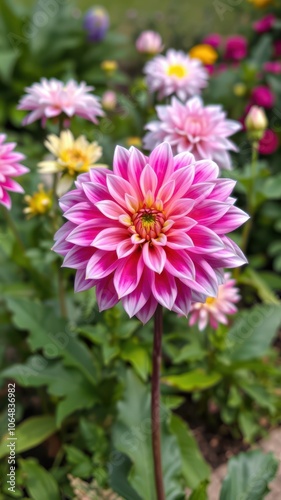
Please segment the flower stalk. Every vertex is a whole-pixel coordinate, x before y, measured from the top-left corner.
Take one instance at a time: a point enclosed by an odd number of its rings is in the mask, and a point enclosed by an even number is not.
[[[152,429],[152,442],[154,466],[154,473],[157,496],[157,500],[165,500],[165,496],[163,480],[161,453],[161,439],[160,416],[160,380],[161,358],[161,347],[163,328],[163,319],[162,306],[158,304],[154,317],[154,333],[153,356],[152,383],[151,392],[151,407]]]

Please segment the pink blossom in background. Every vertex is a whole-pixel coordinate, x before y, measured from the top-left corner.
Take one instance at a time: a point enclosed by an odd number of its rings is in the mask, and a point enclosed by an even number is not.
[[[149,55],[155,55],[159,53],[163,50],[163,46],[162,39],[159,33],[155,32],[156,31],[146,30],[148,31],[143,31],[139,36],[136,41],[136,48],[138,52],[143,53]]]
[[[237,311],[237,307],[234,305],[240,300],[239,289],[235,286],[237,282],[233,279],[231,279],[231,273],[225,273],[224,278],[224,283],[218,287],[218,295],[216,298],[208,297],[205,303],[192,303],[189,324],[191,326],[197,323],[200,331],[204,330],[209,322],[211,328],[218,329],[219,323],[228,324],[228,320],[227,315],[234,315]]]
[[[274,43],[274,53],[275,57],[281,57],[281,40],[275,40]]]
[[[181,51],[177,51],[173,49],[169,49],[165,55],[159,55],[150,61],[146,63],[144,70],[146,77],[148,87],[151,93],[157,92],[159,99],[175,94],[183,100],[190,96],[200,94],[201,90],[206,87],[208,78],[208,73],[199,60],[190,57]]]
[[[246,38],[240,35],[236,35],[228,38],[226,42],[225,57],[226,59],[234,61],[239,61],[245,58],[247,54],[247,42]]]
[[[279,146],[279,142],[277,134],[270,129],[267,129],[264,134],[262,139],[259,142],[259,152],[264,155],[268,155],[272,154],[277,150]]]
[[[228,120],[225,113],[220,105],[210,105],[204,106],[202,99],[199,97],[194,97],[190,99],[185,103],[181,103],[177,98],[173,97],[170,105],[162,105],[156,107],[157,113],[159,120],[150,122],[145,128],[149,131],[144,138],[144,148],[151,150],[163,141],[167,141],[172,147],[174,153],[180,153],[185,151],[189,151],[194,155],[196,160],[203,159],[211,159],[217,162],[220,168],[231,169],[231,159],[228,151],[238,151],[236,145],[227,138],[242,128],[240,123],[233,120]]]
[[[214,48],[216,49],[221,45],[222,41],[221,35],[220,35],[216,33],[214,33],[207,35],[202,41],[202,43],[210,45]]]
[[[274,25],[276,18],[274,14],[268,14],[261,19],[255,22],[253,26],[255,31],[260,34],[270,31]]]
[[[23,121],[23,125],[28,125],[36,120],[41,119],[43,127],[48,118],[53,118],[59,116],[62,112],[69,117],[76,115],[81,117],[94,123],[98,123],[98,117],[104,115],[98,97],[89,93],[94,87],[88,86],[84,82],[78,83],[73,80],[69,80],[66,84],[54,78],[48,79],[42,78],[40,83],[36,83],[25,89],[27,94],[22,97],[17,109],[31,111],[31,113],[27,115]]]
[[[275,100],[275,97],[271,90],[266,86],[261,85],[254,88],[251,95],[251,99],[252,103],[265,108],[272,108],[274,104]]]
[[[64,256],[64,266],[76,269],[75,291],[85,290],[95,286],[98,305],[101,311],[113,307],[120,299],[129,317],[136,315],[144,324],[152,317],[158,304],[185,316],[189,313],[191,302],[204,302],[207,297],[217,297],[219,285],[224,282],[223,267],[231,268],[242,265],[247,261],[239,248],[226,234],[234,230],[247,220],[249,216],[234,205],[234,200],[230,195],[235,184],[234,180],[218,178],[219,167],[210,160],[195,161],[193,155],[188,152],[173,156],[170,144],[162,143],[147,157],[133,147],[127,150],[118,146],[114,154],[113,170],[95,168],[77,178],[75,189],[64,195],[60,202],[66,222],[56,234],[54,250]]]
[[[263,68],[265,72],[270,73],[277,74],[277,75],[281,74],[281,62],[277,61],[271,61],[264,63]]]
[[[21,164],[20,162],[25,159],[25,155],[13,151],[16,145],[15,143],[10,143],[6,142],[6,134],[0,134],[0,203],[8,209],[12,208],[11,207],[11,199],[7,191],[19,193],[23,193],[24,191],[22,187],[15,181],[14,182],[13,177],[18,177],[30,171],[29,169]]]

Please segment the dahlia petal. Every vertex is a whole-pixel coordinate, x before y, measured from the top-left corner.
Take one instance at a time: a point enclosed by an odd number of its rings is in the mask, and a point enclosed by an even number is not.
[[[166,260],[166,255],[165,250],[161,247],[163,246],[154,246],[156,245],[150,246],[150,244],[146,242],[143,246],[142,250],[144,263],[148,266],[147,267],[158,274],[162,272],[164,268]]]
[[[113,272],[117,268],[118,264],[118,260],[115,252],[108,252],[101,250],[97,250],[92,256],[88,262],[86,269],[86,279],[101,279],[107,276]]]
[[[119,299],[114,286],[113,281],[113,274],[110,275],[100,280],[96,285],[96,296],[99,309],[100,312],[107,309],[114,307],[118,303]]]
[[[170,177],[173,172],[173,157],[171,147],[166,141],[155,148],[149,157],[148,163],[153,169],[157,177],[159,187],[163,184],[165,180],[170,178]]]
[[[166,250],[166,260],[165,267],[166,271],[173,275],[173,276],[177,277],[181,279],[195,279],[195,268],[193,262],[185,250],[179,253],[167,247]]]
[[[84,222],[78,226],[77,226],[70,232],[66,238],[66,240],[74,244],[85,247],[90,246],[92,242],[100,230],[97,226],[96,220],[91,220]],[[105,223],[107,222],[105,219]]]
[[[169,217],[171,213],[174,220],[178,218],[182,217],[188,214],[192,209],[194,205],[194,200],[187,198],[181,198],[183,199],[175,200],[176,201],[172,200],[171,201],[165,209],[168,218]]]
[[[189,248],[191,252],[203,254],[208,253],[212,253],[220,250],[224,248],[224,244],[220,238],[215,232],[208,228],[198,224],[189,230],[189,235],[194,244],[193,248]]]
[[[116,248],[116,252],[119,259],[126,257],[132,253],[136,250],[135,246],[130,238],[124,240],[119,243],[118,244]]]
[[[154,195],[157,187],[158,181],[158,180],[157,176],[152,168],[148,163],[144,168],[141,174],[140,179],[140,184],[142,191],[143,196],[145,197],[147,192],[151,191],[152,195]]]
[[[182,282],[176,278],[177,294],[172,310],[177,313],[181,315],[187,316],[189,313],[191,305],[191,295],[190,288],[188,287]]]
[[[214,200],[207,200],[202,202],[199,206],[197,204],[190,213],[190,217],[198,221],[199,224],[209,226],[214,223],[218,220],[222,218],[222,217],[229,209],[229,205],[226,203],[218,202]]]
[[[175,187],[175,180],[169,180],[160,188],[157,194],[158,197],[163,203],[164,204],[169,201],[172,196],[173,196]]]
[[[144,265],[141,252],[136,251],[128,257],[123,259],[123,261],[119,262],[116,270],[114,276],[114,285],[119,298],[121,298],[127,295],[136,289],[140,280],[143,271]]]
[[[96,280],[86,279],[85,274],[85,269],[78,269],[75,276],[74,285],[74,291],[77,292],[81,292],[89,289],[96,285]]]
[[[167,246],[172,249],[184,249],[189,248],[193,246],[193,242],[190,236],[183,232],[180,232],[176,230],[172,231],[169,231],[167,243]]]
[[[143,307],[136,313],[136,317],[144,324],[148,322],[151,319],[155,312],[158,305],[158,303],[151,293],[149,300],[148,299]]]
[[[231,232],[239,227],[249,219],[249,215],[237,207],[231,206],[227,212],[227,213],[223,215],[219,221],[217,221],[210,225],[210,228],[218,234],[223,234]]]
[[[97,185],[91,182],[87,182],[82,184],[82,187],[88,199],[91,203],[95,205],[98,202],[102,201],[107,198],[107,199],[111,197],[110,196],[106,187],[99,185]]]
[[[115,174],[127,180],[128,180],[128,163],[130,155],[130,152],[126,149],[120,146],[116,146],[113,159],[113,170],[114,174]]]
[[[183,167],[187,167],[192,165],[195,163],[195,159],[193,154],[188,152],[184,152],[177,154],[174,158],[174,167],[175,171],[176,171],[183,168]]]
[[[111,227],[99,231],[94,239],[91,244],[91,246],[102,250],[112,251],[116,250],[118,244],[125,239],[129,239],[128,231],[124,228],[117,228]]]
[[[160,303],[164,307],[171,310],[174,304],[175,300],[177,296],[177,288],[176,284],[175,279],[171,274],[164,270],[159,274],[155,274],[154,279],[151,284],[151,290],[153,295],[159,304]]]
[[[119,204],[125,208],[127,208],[127,205],[125,199],[125,194],[129,194],[135,198],[137,198],[137,196],[133,188],[129,182],[115,175],[108,175],[107,178],[107,185],[109,192],[115,201]]]
[[[194,182],[196,183],[203,182],[212,181],[217,179],[219,173],[219,169],[218,165],[214,162],[210,160],[201,160],[196,162],[195,167],[195,173]]]
[[[107,217],[114,220],[119,220],[119,217],[124,214],[124,209],[119,205],[113,201],[111,200],[104,200],[96,203],[96,207]]]
[[[147,282],[151,284],[154,280],[154,273],[145,267],[139,283],[136,289],[129,294],[122,298],[122,304],[129,317],[131,317],[137,314],[139,310],[143,308],[149,299],[151,292],[150,287],[147,286]]]
[[[73,246],[70,251],[66,254],[62,267],[66,267],[76,269],[85,269],[89,260],[93,254],[94,253],[94,249],[90,247],[81,247]]]

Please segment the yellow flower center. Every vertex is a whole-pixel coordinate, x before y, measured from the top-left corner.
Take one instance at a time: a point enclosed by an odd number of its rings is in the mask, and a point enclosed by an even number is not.
[[[204,303],[211,305],[216,301],[216,298],[214,297],[207,297],[206,302]]]
[[[28,206],[23,211],[30,217],[37,215],[41,215],[47,213],[50,209],[52,205],[52,201],[51,192],[45,192],[42,184],[38,185],[39,191],[34,193],[32,196],[28,195],[25,196],[25,200]]]
[[[138,234],[140,238],[149,241],[153,238],[153,239],[157,238],[160,234],[162,230],[163,226],[165,222],[165,217],[162,211],[152,208],[142,208],[132,216],[133,227],[131,225],[131,231]]]
[[[174,76],[178,78],[182,78],[186,76],[187,75],[187,71],[185,67],[179,64],[173,64],[175,65],[170,65],[167,72],[168,76]]]
[[[77,173],[86,172],[89,170],[89,165],[90,165],[88,157],[81,149],[73,148],[62,151],[60,156],[61,160],[65,163],[68,170],[69,175],[73,176]]]

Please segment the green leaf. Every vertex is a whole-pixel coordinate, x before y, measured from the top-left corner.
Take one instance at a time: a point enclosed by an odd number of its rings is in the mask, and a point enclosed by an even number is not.
[[[189,498],[189,500],[208,500],[207,492],[208,482],[209,481],[205,480],[193,491]]]
[[[269,60],[270,60],[272,53],[272,40],[271,36],[266,34],[259,38],[259,40],[255,45],[251,53],[251,60],[255,62],[256,64],[260,66],[265,62]]]
[[[263,193],[266,198],[271,199],[280,199],[281,197],[281,175],[279,172],[279,174],[272,176],[264,181],[263,186]]]
[[[272,453],[264,454],[260,451],[256,450],[241,454],[229,460],[227,475],[223,482],[219,500],[263,500],[266,494],[269,490],[268,485],[275,476],[278,466],[278,460],[274,457]]]
[[[259,435],[261,430],[260,426],[256,423],[256,418],[254,413],[253,412],[244,410],[239,413],[238,417],[238,421],[240,429],[243,435],[245,441],[249,443],[253,443],[254,439]]]
[[[58,485],[56,481],[52,475],[44,468],[38,464],[36,460],[32,458],[33,459],[25,459],[27,460],[20,459],[19,462],[20,467],[24,475],[25,483],[25,487],[31,499],[36,500],[59,500],[61,497]]]
[[[257,305],[250,309],[239,314],[235,322],[228,332],[226,340],[227,348],[227,353],[232,361],[244,361],[260,357],[264,355],[275,337],[281,322],[281,307],[276,305]]]
[[[248,383],[243,380],[243,381],[241,385],[241,389],[247,394],[255,401],[259,404],[259,406],[268,410],[272,414],[274,414],[276,410],[273,397],[271,395],[266,389],[265,387],[256,384],[252,384]]]
[[[31,449],[35,447],[46,440],[50,436],[56,432],[56,427],[55,418],[52,416],[39,416],[37,417],[31,417],[27,419],[17,426],[16,433],[16,452],[19,453]],[[0,459],[8,454],[9,450],[7,446],[7,438],[11,436],[7,434],[3,436],[3,437],[0,443]]]
[[[149,354],[145,348],[137,344],[129,341],[122,345],[121,353],[120,354],[122,359],[131,363],[133,366],[137,374],[145,381],[146,381],[151,369],[151,363]]]
[[[192,392],[193,391],[206,389],[215,385],[221,380],[222,376],[221,374],[215,372],[207,373],[201,369],[197,369],[184,374],[176,375],[172,375],[161,378],[161,382],[168,385],[176,388],[182,391]]]
[[[182,463],[182,470],[186,485],[192,489],[197,488],[201,482],[208,478],[210,474],[210,469],[203,457],[200,451],[196,441],[191,431],[186,423],[177,415],[173,414],[171,418],[170,431],[176,436],[179,448],[180,448]]]
[[[255,272],[252,268],[248,266],[244,272],[241,278],[241,282],[249,285],[255,287],[259,296],[264,303],[268,304],[272,304],[281,305],[278,298],[272,291],[262,277],[260,273]]]
[[[148,388],[138,378],[132,371],[128,371],[126,379],[124,399],[118,405],[118,413],[117,422],[113,429],[113,441],[116,449],[127,455],[133,464],[128,478],[131,485],[138,494],[145,500],[156,500],[156,495],[154,481],[153,462],[151,440],[150,395]],[[179,480],[179,476],[181,469],[181,457],[176,437],[170,434],[168,429],[167,420],[170,416],[170,412],[162,407],[161,423],[162,437],[162,459],[163,473],[165,486],[166,500],[176,500],[178,496],[183,493]]]

